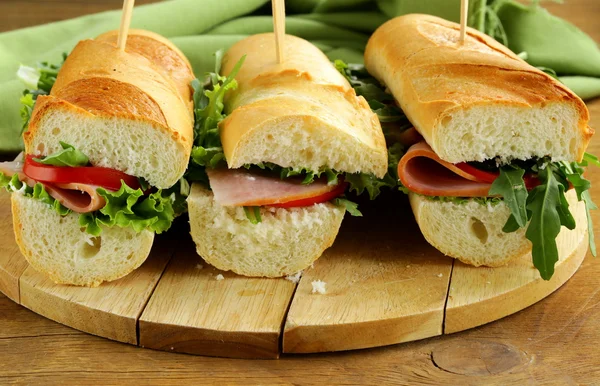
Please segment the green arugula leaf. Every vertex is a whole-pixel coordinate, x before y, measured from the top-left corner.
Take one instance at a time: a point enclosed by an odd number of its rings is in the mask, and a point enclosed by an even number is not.
[[[255,225],[261,222],[262,222],[262,220],[260,212],[260,207],[256,206],[244,206],[243,208],[246,215],[246,216],[251,223]]]
[[[539,270],[541,277],[545,280],[549,280],[552,276],[554,272],[554,267],[558,259],[558,251],[556,243],[556,238],[560,231],[562,220],[559,208],[563,203],[559,196],[564,193],[564,186],[558,183],[550,167],[547,167],[540,171],[539,176],[541,184],[532,190],[527,200],[527,208],[531,213],[531,220],[526,232],[526,238],[532,242],[532,253],[534,266]]]
[[[591,254],[595,257],[597,255],[595,241],[594,232],[591,214],[590,210],[595,210],[599,207],[593,202],[589,191],[584,191],[581,195],[586,207],[586,213],[588,229],[588,237]]]
[[[589,162],[590,163],[596,166],[600,167],[600,161],[598,157],[589,153],[585,152],[587,153],[584,153],[583,162],[582,166],[587,166]]]
[[[589,162],[596,164],[598,158],[585,152],[583,164],[572,163],[571,166],[564,162],[567,180],[572,184],[576,192],[579,201],[583,201],[586,207],[586,213],[588,228],[588,238],[591,252],[593,256],[596,256],[596,249],[592,219],[590,211],[598,208],[591,198],[589,190],[591,186],[591,182],[583,177],[584,168],[582,167]]]
[[[52,154],[42,159],[38,158],[34,158],[34,161],[45,165],[62,166],[79,167],[88,165],[89,161],[88,157],[80,151],[76,150],[73,146],[61,141],[60,140],[60,144],[63,150]]]
[[[347,212],[351,215],[357,217],[363,217],[362,213],[358,210],[358,204],[349,200],[344,197],[339,197],[337,198],[336,198],[332,201],[334,205],[340,206],[344,207]]]
[[[377,114],[379,120],[383,123],[393,123],[394,131],[388,130],[384,124],[383,128],[388,148],[388,172],[381,180],[372,175],[362,173],[354,174],[346,174],[344,178],[350,185],[350,190],[359,194],[368,193],[371,200],[375,199],[380,193],[382,188],[393,188],[398,187],[400,191],[408,192],[399,182],[397,171],[399,161],[405,152],[404,146],[396,140],[394,136],[407,129],[413,127],[404,113],[396,104],[392,95],[388,93],[380,83],[366,71],[364,65],[349,64],[337,59],[334,63],[337,70],[347,79],[358,95],[362,95],[367,101],[373,112]]]
[[[511,216],[519,227],[525,227],[528,219],[526,207],[528,194],[523,177],[525,170],[514,166],[508,165],[500,168],[500,174],[493,182],[489,191],[489,195],[498,195],[503,197],[506,204],[511,210]]]

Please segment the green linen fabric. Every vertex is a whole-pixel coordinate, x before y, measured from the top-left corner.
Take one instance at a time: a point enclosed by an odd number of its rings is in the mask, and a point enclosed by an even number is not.
[[[169,38],[187,55],[198,77],[214,68],[214,52],[219,49],[226,49],[236,42],[251,34],[272,31],[269,0],[167,0],[154,4],[136,7],[131,27],[152,30]],[[538,7],[525,7],[511,0],[473,0],[470,20],[480,21],[483,29],[486,19],[477,10],[493,9],[503,25],[509,47],[517,52],[527,51],[529,63],[555,69],[568,86],[584,98],[600,96],[600,50],[593,40],[574,26]],[[350,62],[362,62],[362,52],[371,33],[389,18],[408,13],[428,13],[458,21],[460,0],[286,0],[287,13],[286,24],[287,32],[312,41],[332,59],[338,58]],[[31,65],[43,61],[59,63],[62,54],[71,50],[78,41],[96,36],[106,31],[118,28],[121,10],[116,10],[0,34],[0,154],[19,152],[22,147],[20,136],[21,119],[19,113],[19,98],[25,86],[15,77],[20,64]]]

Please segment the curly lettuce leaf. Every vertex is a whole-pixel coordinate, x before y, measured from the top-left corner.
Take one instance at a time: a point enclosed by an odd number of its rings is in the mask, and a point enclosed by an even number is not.
[[[185,197],[174,190],[183,188],[177,185],[169,190],[160,190],[147,196],[144,195],[141,189],[132,189],[123,182],[120,190],[116,192],[109,192],[102,188],[98,188],[98,193],[107,201],[106,205],[98,211],[79,215],[79,224],[85,228],[86,232],[94,236],[101,235],[101,225],[108,226],[131,227],[137,232],[147,229],[157,233],[161,233],[169,229],[176,215],[185,211]],[[73,212],[47,193],[42,183],[37,183],[34,187],[30,187],[19,180],[17,173],[10,177],[0,173],[0,187],[12,193],[21,194],[31,198],[37,199],[47,204],[61,216],[65,216]]]
[[[26,131],[28,126],[35,102],[39,95],[48,95],[53,87],[60,69],[66,60],[67,54],[63,53],[63,60],[60,64],[56,65],[45,62],[39,63],[34,67],[21,65],[17,72],[18,78],[23,82],[26,87],[20,100],[22,105],[20,112],[22,123],[22,133]]]
[[[67,208],[48,194],[41,183],[36,183],[33,188],[19,180],[18,174],[15,174],[10,177],[0,172],[0,187],[5,189],[11,193],[23,194],[27,197],[37,199],[47,204],[61,216],[65,216],[71,212],[71,210]]]
[[[185,178],[190,181],[199,181],[208,185],[208,178],[205,171],[207,167],[214,168],[225,164],[225,156],[223,152],[218,125],[225,117],[223,100],[226,92],[237,88],[236,76],[245,60],[245,55],[238,61],[231,72],[227,77],[219,75],[221,65],[222,51],[217,51],[215,71],[206,75],[206,80],[203,84],[198,78],[192,81],[195,120],[194,129],[194,146],[192,150],[191,158]]]
[[[349,200],[343,196],[341,197],[336,198],[332,201],[334,205],[340,206],[345,208],[346,211],[351,215],[355,217],[363,217],[362,213],[358,210],[358,204],[354,202]]]
[[[25,132],[29,124],[29,123],[35,102],[34,95],[29,93],[25,93],[20,99],[21,106],[20,110],[21,122],[22,120],[21,134]]]
[[[100,211],[80,215],[79,222],[81,226],[86,228],[87,233],[97,236],[101,233],[101,226],[107,226],[131,227],[137,232],[144,230],[149,230],[159,234],[169,229],[175,217],[175,212],[173,205],[176,200],[174,193],[168,194],[160,190],[147,196],[144,195],[141,189],[132,189],[123,182],[121,188],[114,193],[98,187],[98,193],[106,200],[106,204]]]
[[[47,165],[76,167],[88,165],[89,161],[88,157],[84,154],[70,145],[64,142],[60,141],[60,145],[64,149],[43,158],[44,159],[37,158],[33,158],[36,162]]]

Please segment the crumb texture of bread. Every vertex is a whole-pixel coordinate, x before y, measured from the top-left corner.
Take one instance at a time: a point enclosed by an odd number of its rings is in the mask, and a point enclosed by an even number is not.
[[[46,204],[38,200],[26,197],[18,193],[13,193],[11,199],[15,237],[22,253],[33,268],[49,276],[55,283],[80,286],[95,287],[104,282],[113,281],[125,276],[140,266],[146,259],[150,252],[155,233],[147,230],[137,233],[132,228],[103,227],[101,235],[97,237],[87,234],[79,224],[79,217],[76,213],[62,217]]]
[[[208,263],[221,270],[229,270],[241,275],[259,277],[280,277],[294,274],[308,267],[322,255],[323,251],[332,245],[338,232],[346,210],[330,203],[317,204],[309,207],[284,209],[280,208],[260,208],[262,221],[254,225],[248,220],[242,207],[224,207],[215,202],[212,193],[198,184],[194,184],[188,202],[191,232],[198,254]]]
[[[445,202],[431,199],[421,195],[410,193],[409,199],[416,220],[427,242],[444,254],[457,259],[469,265],[495,267],[505,265],[511,261],[531,251],[531,242],[525,238],[526,228],[522,228],[515,232],[505,234],[502,230],[510,214],[510,209],[502,202],[495,205],[483,205],[473,200],[469,200],[465,203]],[[559,249],[570,250],[567,244],[573,244],[572,240],[577,239],[572,236],[584,233],[587,227],[587,223],[584,204],[577,201],[576,192],[572,189],[566,193],[569,208],[577,223],[576,229],[571,231],[563,227],[557,239]],[[578,238],[573,246],[579,245]]]
[[[365,66],[371,74],[388,87],[410,120],[432,148],[443,160],[453,163],[484,160],[499,157],[505,160],[550,156],[554,160],[576,161],[581,159],[594,131],[588,126],[589,112],[581,99],[560,82],[527,63],[501,44],[469,27],[464,45],[458,44],[460,25],[433,16],[412,14],[395,18],[382,25],[370,38],[365,51]]]
[[[317,169],[327,168],[350,173],[363,172],[383,177],[387,170],[387,154],[385,141],[378,119],[362,96],[357,96],[354,90],[319,49],[307,41],[287,34],[284,40],[285,61],[282,65],[275,62],[275,47],[273,33],[254,35],[235,44],[225,55],[223,61],[223,74],[229,74],[240,58],[246,54],[245,61],[236,77],[238,88],[226,94],[226,108],[229,116],[220,123],[221,137],[229,168],[237,168],[247,164],[271,162],[283,167]]]
[[[38,98],[27,130],[24,134],[24,141],[27,154],[48,155],[61,149],[59,141],[69,143],[88,156],[92,165],[112,168],[145,179],[153,186],[160,188],[169,188],[182,176],[187,166],[191,150],[193,137],[193,117],[191,95],[189,84],[193,78],[192,70],[187,60],[172,45],[161,38],[157,40],[150,35],[132,39],[130,48],[125,52],[118,50],[108,37],[97,40],[83,40],[74,48],[60,70],[50,95]],[[169,56],[153,57],[162,54]]]

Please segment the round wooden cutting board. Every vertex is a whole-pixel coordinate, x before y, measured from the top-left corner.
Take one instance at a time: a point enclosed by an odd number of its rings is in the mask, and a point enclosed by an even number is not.
[[[276,358],[282,353],[309,353],[357,349],[401,343],[469,329],[498,319],[523,309],[549,295],[573,275],[585,257],[588,245],[587,232],[581,228],[560,233],[560,260],[551,281],[543,281],[532,265],[529,253],[506,267],[494,268],[477,268],[464,265],[444,256],[425,242],[416,225],[406,199],[400,194],[388,193],[374,203],[360,204],[365,216],[359,219],[347,216],[335,244],[310,268],[305,271],[299,283],[284,279],[245,278],[228,272],[221,272],[205,264],[195,252],[185,219],[180,219],[168,233],[157,238],[150,257],[142,267],[123,279],[94,288],[82,288],[55,284],[29,266],[20,253],[13,236],[9,194],[0,193],[0,291],[16,302],[45,317],[83,331],[110,339],[149,348],[202,355],[244,358]],[[326,282],[326,294],[313,294],[311,282],[317,280]],[[574,211],[578,226],[586,227],[585,213],[579,207]]]

